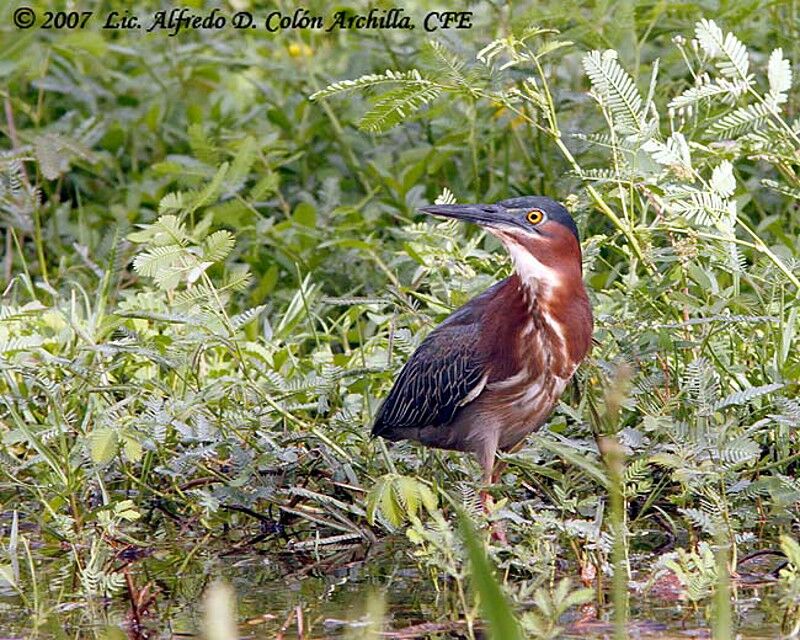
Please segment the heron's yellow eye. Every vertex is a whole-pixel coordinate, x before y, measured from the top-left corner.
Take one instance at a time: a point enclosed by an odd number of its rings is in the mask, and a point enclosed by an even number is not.
[[[538,209],[532,209],[527,213],[526,218],[528,222],[534,225],[539,224],[544,218],[544,214],[542,210]]]

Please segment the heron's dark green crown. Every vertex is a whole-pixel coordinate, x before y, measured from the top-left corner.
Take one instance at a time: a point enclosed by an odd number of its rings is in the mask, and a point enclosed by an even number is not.
[[[564,225],[575,237],[580,242],[578,230],[575,222],[568,210],[560,203],[550,198],[542,196],[522,196],[501,201],[497,204],[508,210],[520,212],[523,218],[530,209],[541,209],[551,221]]]
[[[536,237],[545,238],[551,235],[547,230],[553,224],[561,225],[567,229],[579,243],[579,236],[576,224],[566,208],[556,201],[544,196],[523,196],[503,200],[495,204],[468,204],[434,205],[420,209],[429,214],[468,221],[502,232],[522,233]]]

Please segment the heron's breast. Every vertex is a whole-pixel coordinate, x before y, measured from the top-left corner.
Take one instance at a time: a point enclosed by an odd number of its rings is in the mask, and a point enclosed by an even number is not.
[[[506,380],[490,383],[481,398],[492,406],[502,426],[498,444],[502,448],[507,448],[516,444],[529,433],[537,429],[546,421],[564,390],[569,378],[563,378],[548,371],[535,375],[529,369],[524,369]]]

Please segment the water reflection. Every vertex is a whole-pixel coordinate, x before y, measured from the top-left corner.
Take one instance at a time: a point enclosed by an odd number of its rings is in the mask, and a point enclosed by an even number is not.
[[[42,638],[84,637],[134,639],[197,637],[202,626],[202,594],[215,579],[229,583],[236,592],[240,638],[278,638],[337,639],[366,637],[377,616],[383,623],[385,638],[466,638],[466,628],[459,616],[459,606],[446,580],[435,583],[415,567],[401,539],[382,544],[345,546],[330,556],[315,557],[313,553],[227,556],[212,548],[155,546],[149,553],[122,559],[125,586],[112,598],[85,599],[77,594],[75,570],[53,550],[37,549],[38,616],[26,613],[20,598],[8,585],[0,585],[0,637],[7,638],[37,637]],[[702,607],[695,611],[684,601],[653,589],[648,596],[632,599],[630,638],[710,638]],[[775,606],[768,583],[755,579],[765,573],[755,569],[737,582],[739,637],[749,640],[779,637]],[[610,637],[613,630],[607,613],[596,616],[592,610],[575,611],[564,623],[566,634],[560,637],[589,639]]]

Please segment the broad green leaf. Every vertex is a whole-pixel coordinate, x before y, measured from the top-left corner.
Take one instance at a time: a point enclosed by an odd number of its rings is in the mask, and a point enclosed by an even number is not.
[[[91,432],[89,436],[90,450],[92,459],[96,464],[103,465],[108,463],[115,456],[118,446],[118,435],[116,430],[110,427],[101,427]]]
[[[467,516],[462,513],[460,517],[460,530],[467,549],[471,571],[470,576],[475,589],[480,597],[480,604],[482,615],[486,619],[490,636],[495,640],[522,640],[521,632],[514,613],[501,589],[500,584],[495,576],[483,545],[479,540]]]
[[[125,435],[123,438],[123,451],[127,459],[132,462],[139,462],[143,455],[143,449],[141,443],[135,438],[129,435]]]

